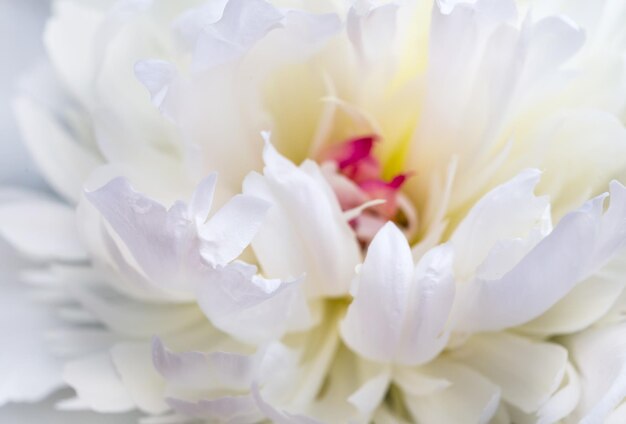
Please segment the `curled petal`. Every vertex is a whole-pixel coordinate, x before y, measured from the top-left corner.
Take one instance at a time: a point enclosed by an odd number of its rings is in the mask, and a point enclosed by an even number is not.
[[[469,294],[469,301],[460,319],[455,324],[460,331],[474,331],[497,330],[521,324],[527,322],[543,313],[572,290],[575,286],[604,265],[626,241],[626,188],[615,181],[611,185],[611,200],[608,210],[603,213],[605,195],[593,199],[577,210],[565,216],[550,234],[541,241],[509,271],[500,278],[492,280],[478,279],[467,286],[470,290],[475,289],[474,293]]]
[[[168,398],[167,402],[172,409],[188,417],[201,418],[210,418],[219,422],[236,423],[251,423],[258,422],[262,416],[257,407],[251,395],[241,395],[239,396],[226,396],[213,399],[205,399],[194,402],[173,398]]]
[[[237,262],[225,267],[219,267],[214,270],[209,270],[206,275],[206,281],[198,286],[197,291],[198,303],[206,315],[216,327],[240,340],[255,344],[278,338],[290,327],[290,320],[296,320],[295,315],[304,313],[309,314],[306,305],[303,309],[296,310],[300,296],[300,281],[284,282],[277,280],[266,280],[256,275],[256,267],[242,263]]]
[[[210,218],[208,222],[197,229],[201,240],[200,253],[204,260],[211,265],[224,265],[236,259],[250,243],[259,230],[263,219],[270,205],[267,201],[247,195],[237,195],[230,200]]]
[[[243,192],[264,199],[272,205],[260,230],[252,242],[252,246],[263,270],[267,275],[286,279],[306,274],[305,290],[310,297],[329,296],[334,297],[346,294],[356,265],[360,262],[360,252],[356,237],[344,219],[336,197],[317,166],[309,161],[298,167],[279,154],[269,142],[265,147],[264,158],[266,164],[263,176],[252,172],[244,181]]]
[[[242,391],[249,389],[258,370],[260,363],[260,355],[255,356],[226,352],[213,352],[209,353],[195,352],[174,353],[167,349],[159,339],[154,337],[152,347],[152,356],[154,367],[166,380],[168,384],[178,388],[206,390],[224,389]]]

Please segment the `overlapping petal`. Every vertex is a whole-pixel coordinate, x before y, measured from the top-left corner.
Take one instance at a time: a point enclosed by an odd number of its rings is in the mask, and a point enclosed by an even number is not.
[[[282,156],[269,143],[265,145],[264,158],[266,165],[263,175],[252,173],[244,180],[243,194],[253,194],[272,204],[262,227],[252,242],[252,246],[265,274],[272,277],[289,278],[305,275],[305,290],[309,296],[339,296],[347,294],[355,267],[360,261],[360,252],[356,237],[343,217],[338,201],[315,163],[306,162],[299,168]]]
[[[453,300],[454,290],[452,275],[452,253],[447,246],[436,248],[426,254],[418,264],[414,265],[409,246],[402,233],[393,224],[388,223],[379,232],[369,246],[368,253],[360,270],[353,294],[354,298],[341,325],[342,337],[350,347],[368,359],[385,363],[395,362],[412,365],[428,361],[443,349],[448,337],[444,329]]]
[[[603,211],[606,195],[595,198],[562,219],[550,234],[537,243],[515,266],[498,278],[492,279],[479,277],[471,283],[469,290],[474,292],[468,295],[468,303],[456,328],[462,331],[497,330],[524,323],[540,315],[568,293],[578,284],[609,261],[624,243],[624,221],[626,202],[626,190],[619,182],[612,182],[611,187],[610,204],[606,212]]]
[[[621,267],[626,218],[626,188],[614,181],[609,196],[594,197],[626,169],[623,54],[625,9],[618,0],[602,0],[590,7],[581,2],[493,0],[418,2],[315,2],[250,0],[106,1],[97,3],[57,0],[44,37],[54,75],[32,87],[14,103],[18,120],[35,161],[54,189],[78,210],[55,201],[21,198],[0,204],[0,235],[35,263],[22,279],[44,305],[37,314],[21,295],[3,305],[10,315],[4,333],[31,332],[9,344],[1,362],[11,383],[0,384],[0,401],[39,399],[61,384],[57,364],[64,363],[64,380],[77,394],[57,407],[114,413],[139,409],[146,424],[185,421],[310,423],[325,422],[427,423],[624,421],[623,311],[626,297]],[[380,140],[370,153],[385,181],[400,173],[407,183],[393,188],[409,208],[394,208],[395,198],[388,198],[387,215],[365,229],[369,236],[357,238],[354,219],[376,205],[355,197],[348,178],[328,184],[323,153],[330,145],[367,134]],[[273,140],[263,146],[259,133],[270,128]],[[348,214],[341,211],[344,194],[354,201]],[[41,88],[55,79],[55,94]],[[48,349],[59,359],[51,362],[42,354]],[[5,286],[12,297],[18,286]]]

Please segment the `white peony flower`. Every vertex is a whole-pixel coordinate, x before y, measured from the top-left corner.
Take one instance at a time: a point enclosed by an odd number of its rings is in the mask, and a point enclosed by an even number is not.
[[[620,423],[626,418],[626,348],[624,344],[626,208],[626,97],[624,5],[620,0],[603,0],[595,3],[527,0],[296,1],[236,0],[202,1],[130,0],[92,2],[57,0],[44,35],[50,64],[31,74],[14,106],[26,143],[45,178],[62,199],[18,191],[0,193],[0,236],[23,258],[2,268],[24,284],[4,284],[2,312],[5,345],[0,368],[9,377],[0,387],[0,402],[35,402],[64,387],[75,391],[55,405],[62,410],[89,410],[104,414],[138,411],[141,422],[419,423]]]

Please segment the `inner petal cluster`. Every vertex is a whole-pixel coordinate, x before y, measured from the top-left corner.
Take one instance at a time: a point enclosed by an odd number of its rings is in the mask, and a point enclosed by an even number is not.
[[[321,156],[321,167],[325,176],[335,193],[343,211],[355,210],[369,203],[358,215],[350,220],[350,224],[355,231],[360,242],[368,244],[381,227],[388,221],[393,221],[401,226],[407,238],[411,238],[417,229],[417,216],[414,208],[400,190],[411,174],[401,173],[396,175],[388,181],[383,178],[382,166],[373,151],[378,138],[376,135],[366,135],[349,139],[341,143],[330,146]]]

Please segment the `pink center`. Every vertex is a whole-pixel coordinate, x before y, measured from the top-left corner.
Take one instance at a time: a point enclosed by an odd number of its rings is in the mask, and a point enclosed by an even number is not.
[[[350,221],[360,241],[367,244],[376,233],[387,221],[396,219],[400,211],[404,212],[405,218],[412,227],[414,223],[414,210],[407,211],[402,206],[408,204],[399,192],[409,175],[405,174],[397,175],[389,181],[385,181],[382,177],[382,167],[373,154],[374,143],[379,139],[375,136],[371,135],[351,139],[339,144],[331,146],[322,156],[322,170],[338,198],[342,210],[347,211],[358,207],[373,200],[383,200],[384,203],[375,205],[365,209],[355,218]]]

